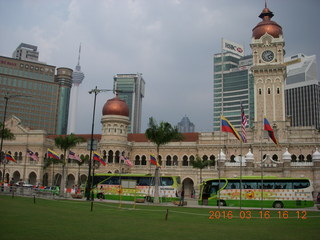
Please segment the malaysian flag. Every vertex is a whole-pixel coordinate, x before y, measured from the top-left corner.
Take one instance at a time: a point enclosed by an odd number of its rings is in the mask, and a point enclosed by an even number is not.
[[[26,156],[32,158],[33,160],[38,161],[39,159],[37,155],[32,151],[29,149],[27,149],[27,153]]]
[[[81,158],[73,152],[70,150],[69,149],[69,154],[68,158],[71,159],[76,160],[80,162],[82,162]]]
[[[131,161],[126,157],[122,156],[120,156],[120,160],[121,160],[127,165],[130,167],[134,166],[133,165]]]
[[[244,143],[248,142],[247,141],[246,131],[246,127],[248,124],[248,123],[243,107],[241,103],[241,120],[242,118],[241,123],[242,132],[241,136]]]

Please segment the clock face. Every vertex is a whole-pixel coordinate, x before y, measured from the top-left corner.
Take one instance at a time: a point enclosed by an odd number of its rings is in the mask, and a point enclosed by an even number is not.
[[[264,51],[262,54],[262,58],[265,62],[269,62],[273,60],[274,58],[274,53],[272,51],[268,50]]]

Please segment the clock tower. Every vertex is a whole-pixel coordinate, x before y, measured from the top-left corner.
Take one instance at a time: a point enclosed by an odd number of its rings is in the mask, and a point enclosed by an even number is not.
[[[286,67],[284,63],[284,46],[285,44],[282,31],[282,27],[270,19],[275,15],[265,6],[260,15],[259,16],[262,20],[252,29],[252,40],[250,46],[252,50],[253,58],[253,65],[251,69],[254,77],[254,95],[255,109],[254,114],[255,118],[254,120],[256,128],[263,125],[262,122],[265,115],[270,123],[280,127],[285,123],[285,100],[284,95],[285,89]]]

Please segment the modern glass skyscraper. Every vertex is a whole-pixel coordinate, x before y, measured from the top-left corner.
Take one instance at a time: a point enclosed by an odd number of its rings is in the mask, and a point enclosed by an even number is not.
[[[189,133],[194,132],[195,128],[195,125],[191,122],[187,116],[184,116],[181,121],[177,124],[178,131],[181,133]]]
[[[235,53],[226,51],[228,52],[219,53],[214,55],[214,84],[213,91],[214,95],[213,97],[214,101],[213,114],[213,131],[220,131],[220,116],[224,115],[236,128],[240,128],[241,124],[241,103],[249,122],[250,125],[253,118],[254,110],[253,87],[253,77],[250,71],[250,67],[252,64],[252,56],[246,56],[242,57]]]
[[[140,133],[141,129],[142,102],[142,98],[144,97],[145,83],[141,73],[135,74],[118,74],[114,76],[114,91],[120,90],[118,93],[119,98],[125,101],[129,107],[129,116],[130,124],[128,128],[128,133]]]
[[[0,56],[0,116],[4,115],[5,98],[6,94],[12,95],[22,95],[30,97],[15,97],[9,99],[7,111],[7,117],[14,115],[23,121],[24,125],[34,129],[41,129],[45,130],[50,134],[66,134],[68,119],[68,110],[69,106],[70,90],[72,82],[71,78],[72,70],[68,68],[58,68],[55,76],[56,67],[39,62],[31,61],[27,61]]]
[[[287,66],[287,76],[285,90],[285,100],[286,115],[291,117],[291,126],[313,126],[318,129],[320,129],[320,85],[318,75],[317,63],[315,55],[310,56],[306,56],[302,54],[298,54],[293,56],[292,56],[285,59]]]

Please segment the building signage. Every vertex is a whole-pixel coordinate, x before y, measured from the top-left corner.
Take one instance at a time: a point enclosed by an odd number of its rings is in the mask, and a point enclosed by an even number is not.
[[[0,64],[8,65],[12,66],[16,66],[16,63],[11,62],[4,60],[0,60]]]
[[[231,52],[237,54],[241,56],[244,56],[244,47],[241,45],[225,39],[222,39],[222,48],[223,50]]]

